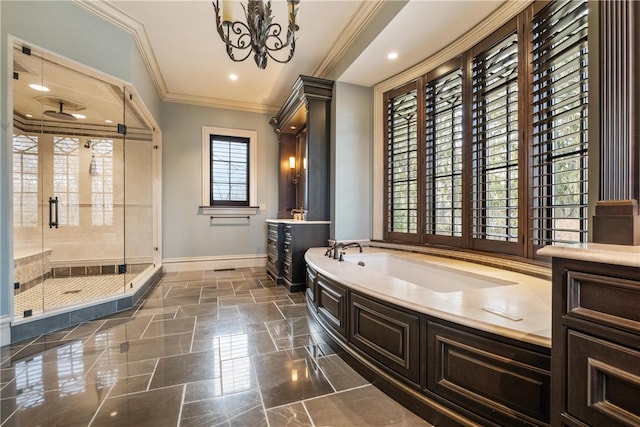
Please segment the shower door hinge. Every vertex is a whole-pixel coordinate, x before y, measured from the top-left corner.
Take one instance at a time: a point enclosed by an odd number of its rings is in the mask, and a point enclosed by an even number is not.
[[[31,49],[29,47],[25,46],[23,46],[22,49],[22,53],[26,55],[31,55]]]
[[[120,122],[117,126],[117,133],[119,134],[126,135],[127,133],[127,128],[125,124],[120,124]]]
[[[14,290],[20,289],[20,283],[18,282],[14,282]]]
[[[19,80],[19,73],[14,71],[13,74],[13,79],[15,80]]]

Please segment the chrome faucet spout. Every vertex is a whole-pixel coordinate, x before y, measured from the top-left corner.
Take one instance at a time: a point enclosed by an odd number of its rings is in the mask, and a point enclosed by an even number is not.
[[[356,242],[352,242],[342,246],[343,249],[346,249],[350,247],[357,247],[359,248],[359,252],[362,253],[363,251],[363,249],[360,243]]]

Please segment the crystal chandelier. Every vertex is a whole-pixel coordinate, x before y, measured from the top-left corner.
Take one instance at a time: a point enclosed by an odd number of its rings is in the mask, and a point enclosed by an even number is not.
[[[287,0],[288,12],[288,22],[286,36],[282,33],[282,26],[278,23],[274,23],[272,13],[270,0],[248,0],[246,7],[242,3],[246,22],[232,21],[231,12],[231,1],[223,0],[223,8],[219,4],[219,0],[214,0],[213,5],[216,17],[216,27],[221,39],[225,43],[228,56],[235,62],[245,61],[253,51],[255,62],[260,69],[265,69],[267,64],[267,57],[279,63],[286,63],[290,61],[295,51],[295,32],[299,30],[297,19],[300,0]]]

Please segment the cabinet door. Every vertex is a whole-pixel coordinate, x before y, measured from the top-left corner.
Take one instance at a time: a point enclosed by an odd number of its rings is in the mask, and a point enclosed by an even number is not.
[[[548,424],[550,416],[550,360],[549,356],[521,348],[433,322],[429,322],[427,335],[428,347],[427,376],[427,389],[446,399],[462,406],[487,419],[504,426]]]
[[[316,300],[315,296],[316,292],[316,283],[317,273],[311,268],[307,266],[306,287],[306,294],[307,300],[311,303],[314,308],[316,307]]]
[[[341,286],[323,276],[318,274],[316,285],[316,296],[318,315],[325,324],[341,335],[346,338],[347,324],[347,290]]]
[[[364,352],[387,368],[391,369],[417,385],[419,381],[419,333],[420,319],[418,315],[409,313],[384,305],[365,297],[352,293],[350,303],[350,313],[351,323],[349,341],[360,350]]]
[[[567,341],[568,354],[567,369],[567,410],[568,414],[590,425],[611,427],[624,426],[640,426],[640,352],[574,331],[569,330]]]

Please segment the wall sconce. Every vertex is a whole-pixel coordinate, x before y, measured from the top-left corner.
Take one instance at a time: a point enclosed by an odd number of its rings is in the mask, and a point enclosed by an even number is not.
[[[295,185],[297,185],[299,181],[299,175],[296,171],[296,158],[292,155],[289,159],[290,178],[292,183]]]

